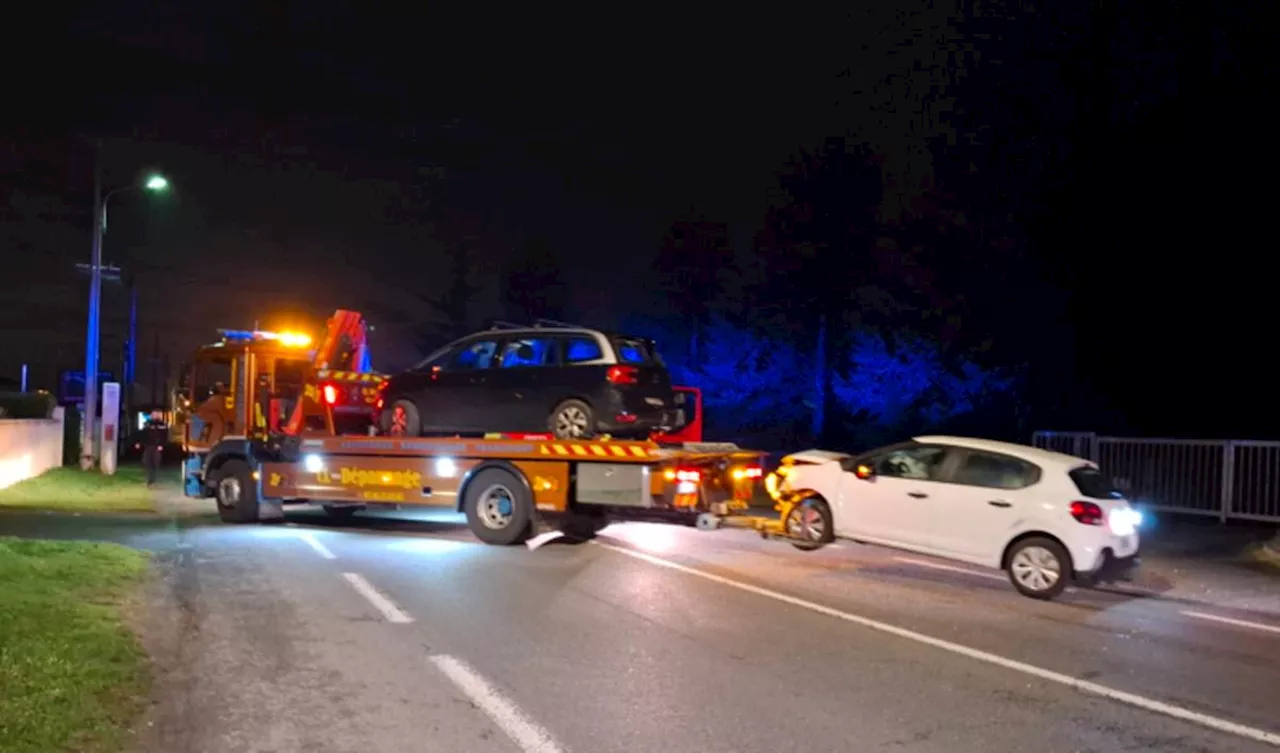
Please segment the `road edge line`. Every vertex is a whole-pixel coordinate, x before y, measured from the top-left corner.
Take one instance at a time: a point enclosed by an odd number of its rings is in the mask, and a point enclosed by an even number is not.
[[[1280,626],[1269,625],[1265,623],[1256,622],[1221,616],[1193,610],[1182,610],[1181,614],[1190,617],[1258,630],[1280,634]]]
[[[1280,747],[1280,734],[1242,724],[1058,672],[1004,657],[999,655],[914,631],[762,587],[738,581],[648,554],[596,541],[603,548],[643,561],[805,609],[881,632],[921,643],[953,653],[1149,711],[1196,724],[1203,727]]]

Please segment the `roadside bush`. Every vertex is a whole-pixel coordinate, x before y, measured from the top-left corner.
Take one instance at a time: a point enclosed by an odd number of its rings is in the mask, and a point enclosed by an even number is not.
[[[26,393],[16,392],[0,392],[0,419],[18,419],[51,418],[55,402],[52,394],[45,392]]]

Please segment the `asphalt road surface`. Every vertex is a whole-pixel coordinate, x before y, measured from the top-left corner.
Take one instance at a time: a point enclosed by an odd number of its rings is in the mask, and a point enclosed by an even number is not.
[[[551,542],[535,550],[482,546],[451,516],[428,520],[399,515],[336,522],[302,511],[284,525],[224,526],[205,516],[130,522],[72,521],[50,534],[110,538],[157,550],[161,576],[153,586],[143,634],[160,670],[150,722],[140,735],[144,750],[164,753],[400,751],[583,753],[766,753],[886,750],[937,753],[1124,751],[1273,751],[1280,747],[1280,590],[1266,577],[1241,591],[1188,595],[1172,584],[1135,593],[1072,590],[1059,602],[1041,603],[1018,596],[1000,574],[872,547],[844,543],[810,554],[739,531],[704,532],[645,524],[612,525],[594,542],[579,545]]]

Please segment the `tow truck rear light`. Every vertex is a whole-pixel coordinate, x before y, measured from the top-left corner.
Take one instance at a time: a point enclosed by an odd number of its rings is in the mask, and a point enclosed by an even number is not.
[[[613,384],[638,384],[638,368],[631,366],[612,366],[607,371],[606,375],[609,382]]]
[[[752,479],[760,479],[763,475],[763,469],[759,466],[747,466],[736,468],[732,471],[732,475],[735,480]]]
[[[1092,502],[1080,501],[1073,501],[1070,506],[1070,512],[1073,518],[1082,524],[1099,526],[1103,524],[1104,520],[1104,513],[1100,506]]]
[[[322,388],[322,393],[324,401],[327,405],[334,406],[338,401],[338,391],[336,386],[332,384],[325,384]]]

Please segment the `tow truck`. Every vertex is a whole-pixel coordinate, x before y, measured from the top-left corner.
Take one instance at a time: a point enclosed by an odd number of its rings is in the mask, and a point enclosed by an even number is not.
[[[221,342],[198,350],[188,381],[187,405],[194,403],[208,367],[230,367],[230,390],[212,396],[182,423],[184,491],[190,497],[215,498],[220,519],[231,524],[282,520],[286,505],[319,504],[331,515],[345,517],[365,508],[444,508],[465,514],[468,526],[478,539],[492,545],[514,545],[551,529],[575,538],[589,538],[614,520],[645,520],[691,525],[706,530],[727,526],[749,528],[766,537],[792,538],[812,527],[795,525],[796,504],[785,498],[777,502],[778,517],[747,515],[756,485],[762,482],[761,452],[701,440],[700,393],[689,387],[682,391],[697,419],[671,435],[657,435],[647,440],[561,440],[545,434],[488,434],[477,437],[425,437],[377,436],[375,429],[383,377],[370,369],[365,323],[358,313],[339,310],[330,319],[321,346],[310,352],[310,339],[303,334],[225,330]]]

